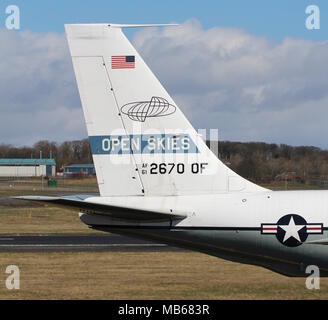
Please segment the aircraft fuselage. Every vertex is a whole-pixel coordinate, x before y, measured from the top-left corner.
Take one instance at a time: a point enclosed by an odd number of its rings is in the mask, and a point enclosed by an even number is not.
[[[81,214],[81,220],[97,229],[105,230],[115,233],[135,236],[194,250],[237,262],[259,265],[289,276],[306,276],[305,270],[308,265],[315,265],[320,268],[321,276],[328,275],[328,251],[326,247],[326,243],[328,228],[327,214],[328,208],[328,191],[272,191],[260,193],[249,194],[237,193],[228,193],[212,195],[161,197],[133,197],[123,199],[126,205],[136,206],[140,203],[149,208],[167,209],[176,212],[183,212],[187,214],[186,219],[158,222],[122,221],[104,216],[96,216],[92,214]],[[93,202],[108,204],[119,202],[119,198],[99,198],[89,199]]]

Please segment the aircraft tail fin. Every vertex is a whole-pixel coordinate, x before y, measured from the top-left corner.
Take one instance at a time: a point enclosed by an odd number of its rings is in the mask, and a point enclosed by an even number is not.
[[[101,196],[161,196],[231,192],[263,191],[264,189],[242,178],[228,168],[212,153],[170,96],[123,33],[121,28],[130,27],[139,27],[140,25],[80,24],[65,26],[74,68],[80,94],[93,157]]]

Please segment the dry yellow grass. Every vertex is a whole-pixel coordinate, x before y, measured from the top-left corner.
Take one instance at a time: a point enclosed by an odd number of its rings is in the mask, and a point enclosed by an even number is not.
[[[284,277],[261,268],[232,263],[201,254],[189,252],[112,253],[48,253],[0,254],[1,271],[9,264],[15,264],[20,267],[21,275],[21,289],[15,292],[6,290],[4,286],[5,274],[0,274],[0,299],[328,299],[328,280],[321,279],[321,290],[313,291],[305,289],[305,279],[295,279]]]
[[[62,208],[41,205],[34,203],[9,199],[13,196],[49,194],[57,195],[64,191],[74,193],[74,187],[81,191],[91,186],[92,188],[96,187],[96,180],[94,178],[79,180],[68,180],[62,181],[58,188],[47,188],[41,192],[40,179],[26,179],[21,181],[17,180],[11,181],[4,181],[0,182],[0,234],[39,234],[62,233],[85,233],[94,232],[81,222],[78,216],[78,211]]]
[[[0,234],[57,234],[70,233],[70,234],[95,232],[90,229],[80,221],[77,211],[62,209],[64,208],[50,207],[15,207],[17,208],[0,207],[0,217],[1,221],[0,228]]]

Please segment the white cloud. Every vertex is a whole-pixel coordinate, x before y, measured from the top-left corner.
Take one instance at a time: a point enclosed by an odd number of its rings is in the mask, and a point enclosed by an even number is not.
[[[0,121],[0,143],[11,143],[15,145],[27,145],[35,143],[38,139],[45,139],[61,141],[68,139],[80,138],[86,135],[81,107],[68,48],[64,35],[60,35],[53,33],[38,34],[27,31],[19,32],[0,30],[0,40],[1,44],[0,59],[0,108],[1,112]]]
[[[133,42],[155,73],[190,119],[196,128],[218,128],[223,140],[262,141],[294,144],[310,144],[327,148],[328,127],[325,123],[328,113],[328,67],[326,62],[328,57],[328,44],[288,38],[278,44],[267,39],[253,36],[240,29],[216,28],[204,30],[197,20],[190,20],[177,28],[145,29],[136,33]],[[47,139],[61,141],[68,139],[77,139],[87,136],[71,61],[65,36],[52,33],[12,32],[0,30],[1,49],[0,54],[0,143],[12,143],[16,145],[31,144],[40,139]]]
[[[197,20],[190,20],[178,28],[152,29],[143,30],[137,33],[134,39],[134,43],[153,70],[197,128],[218,128],[222,138],[227,140],[262,141],[295,144],[293,145],[310,144],[328,147],[325,137],[328,135],[328,127],[324,124],[328,114],[328,80],[327,73],[328,43],[323,43],[287,38],[279,44],[263,38],[255,37],[240,29],[214,28],[205,31]]]

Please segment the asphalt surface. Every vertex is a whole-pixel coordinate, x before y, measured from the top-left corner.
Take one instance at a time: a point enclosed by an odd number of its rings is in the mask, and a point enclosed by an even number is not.
[[[117,235],[61,235],[15,236],[0,236],[0,252],[37,252],[60,251],[170,251],[177,250],[179,249],[162,244],[149,242]]]

